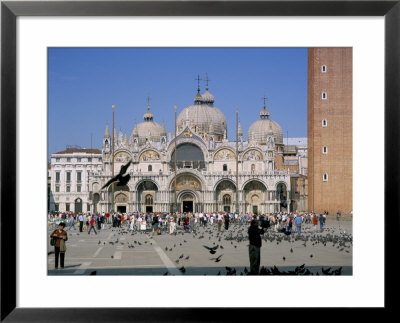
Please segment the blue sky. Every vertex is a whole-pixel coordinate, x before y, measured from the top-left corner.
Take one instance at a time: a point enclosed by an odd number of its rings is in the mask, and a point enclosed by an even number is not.
[[[146,97],[151,96],[151,111],[154,115],[154,121],[161,123],[165,121],[167,132],[174,133],[174,105],[178,106],[178,113],[193,102],[197,87],[197,74],[204,80],[206,72],[210,79],[209,90],[215,97],[215,105],[225,114],[228,125],[228,138],[235,141],[235,107],[239,106],[239,118],[246,138],[248,129],[253,122],[259,119],[259,113],[263,105],[262,96],[267,95],[267,108],[270,112],[270,117],[281,126],[285,137],[288,131],[290,137],[307,137],[307,48],[48,48],[48,148],[49,154],[65,149],[66,145],[76,145],[87,148],[94,148],[101,148],[106,122],[112,128],[112,104],[116,104],[115,115],[115,126],[118,134],[120,129],[129,136],[136,122],[142,122],[147,105]],[[205,82],[201,81],[201,93],[205,92]]]

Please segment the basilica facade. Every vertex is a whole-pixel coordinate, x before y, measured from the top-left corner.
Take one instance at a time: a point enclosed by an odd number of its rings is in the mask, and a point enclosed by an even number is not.
[[[270,113],[265,103],[254,123],[248,128],[246,141],[239,122],[238,129],[238,141],[227,139],[227,123],[224,114],[214,104],[215,98],[207,89],[202,95],[198,87],[193,103],[182,110],[176,119],[176,134],[166,133],[165,125],[156,122],[149,105],[141,123],[136,124],[130,135],[114,131],[113,137],[107,124],[105,131],[101,150],[72,148],[51,154],[50,184],[49,188],[50,210],[80,212],[106,212],[114,210],[120,212],[171,212],[175,210],[182,212],[215,212],[268,213],[292,210],[293,198],[293,178],[299,177],[299,168],[293,168],[293,155],[290,163],[285,162],[285,148],[281,127],[270,118]],[[131,177],[126,186],[111,185],[103,189],[103,185],[112,177],[114,166],[114,174],[118,174],[122,166],[132,161],[127,172]],[[297,160],[308,157],[303,153]]]

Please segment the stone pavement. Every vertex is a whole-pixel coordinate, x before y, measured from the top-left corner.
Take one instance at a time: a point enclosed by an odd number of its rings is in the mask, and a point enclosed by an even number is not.
[[[99,275],[227,275],[226,267],[236,268],[237,276],[249,269],[247,225],[231,224],[227,232],[222,227],[222,232],[218,236],[217,225],[208,224],[206,228],[198,227],[196,233],[184,233],[180,227],[175,235],[164,234],[152,236],[151,232],[129,232],[129,227],[125,226],[120,229],[112,228],[107,224],[105,229],[98,231],[97,235],[92,231],[89,236],[86,232],[79,233],[79,229],[68,231],[67,249],[64,269],[54,270],[54,256],[53,249],[48,242],[48,275],[89,275],[94,272]],[[272,226],[264,236],[261,252],[261,265],[270,268],[275,266],[281,271],[287,271],[304,264],[313,273],[321,273],[321,269],[342,267],[342,275],[352,275],[352,220],[338,222],[335,217],[327,220],[323,233],[314,233],[312,224],[303,224],[301,239],[296,239],[297,233],[287,236],[282,233],[274,233]],[[219,245],[214,256],[202,245],[213,247]],[[222,255],[220,263],[210,259]],[[186,268],[184,274],[178,269],[182,267]],[[48,236],[53,231],[49,228]],[[312,240],[313,237],[320,240]]]

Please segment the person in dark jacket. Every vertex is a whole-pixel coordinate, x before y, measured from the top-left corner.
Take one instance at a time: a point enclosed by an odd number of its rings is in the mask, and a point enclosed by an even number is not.
[[[261,240],[260,234],[264,234],[264,230],[263,229],[259,229],[257,220],[252,220],[250,226],[248,230],[249,238],[249,248],[250,270],[250,275],[259,275],[260,259],[260,251],[262,243]]]
[[[66,248],[65,242],[68,240],[68,236],[66,231],[64,231],[65,223],[61,222],[60,222],[58,226],[58,229],[54,230],[50,236],[50,238],[54,238],[55,240],[54,248],[55,254],[55,269],[58,269],[59,257],[60,261],[61,269],[65,268],[64,267],[64,263]]]

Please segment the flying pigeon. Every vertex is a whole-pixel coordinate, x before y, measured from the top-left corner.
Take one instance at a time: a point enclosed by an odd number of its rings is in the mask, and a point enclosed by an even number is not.
[[[114,182],[118,182],[117,185],[118,186],[122,186],[126,185],[129,181],[130,179],[130,175],[128,174],[124,176],[123,176],[126,172],[131,163],[131,161],[130,161],[125,165],[121,166],[121,168],[119,174],[114,177],[107,182],[102,188],[103,189],[107,187],[112,183]]]

